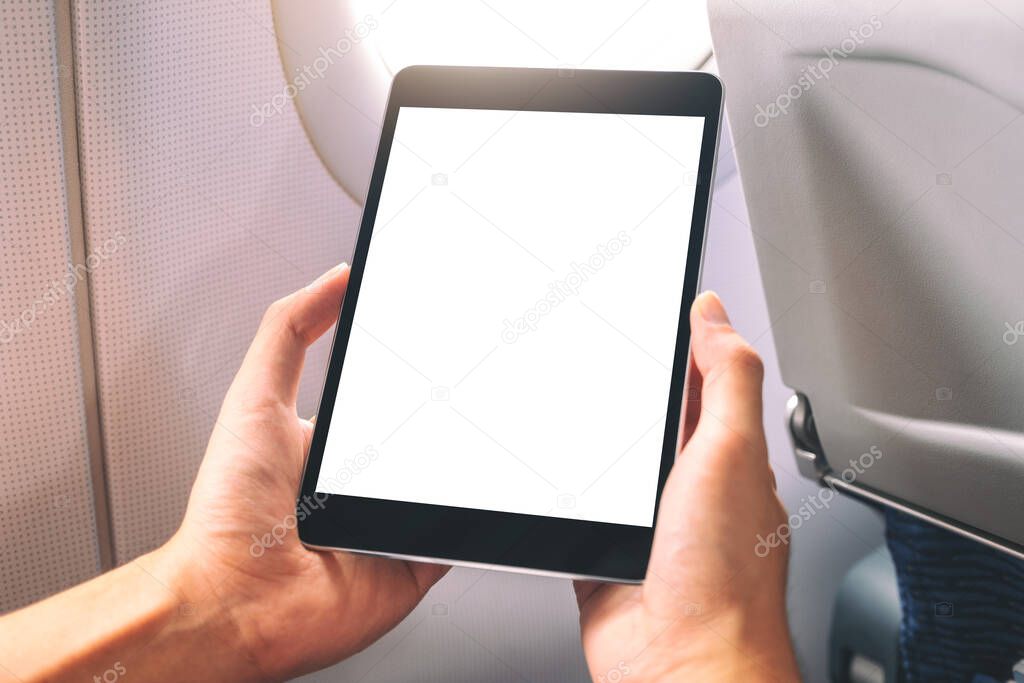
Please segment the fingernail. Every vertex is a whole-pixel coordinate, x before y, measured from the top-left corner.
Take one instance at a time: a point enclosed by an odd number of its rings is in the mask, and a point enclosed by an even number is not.
[[[308,291],[318,291],[322,285],[334,277],[347,267],[347,263],[343,262],[333,267],[310,283],[306,288]]]
[[[709,290],[700,296],[700,311],[703,318],[708,321],[715,324],[729,324],[730,320],[717,294]]]

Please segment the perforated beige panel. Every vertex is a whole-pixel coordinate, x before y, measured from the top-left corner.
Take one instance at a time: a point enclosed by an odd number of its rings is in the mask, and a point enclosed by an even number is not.
[[[85,216],[89,245],[118,244],[117,252],[94,271],[92,290],[99,393],[117,561],[123,562],[163,542],[178,524],[220,402],[265,309],[272,300],[303,285],[351,252],[358,215],[357,206],[334,184],[313,151],[290,102],[272,117],[253,117],[253,112],[284,91],[286,86],[268,2],[223,0],[198,4],[181,0],[147,3],[79,1],[73,4]],[[328,348],[322,342],[309,360],[299,405],[306,414],[314,410]]]
[[[52,3],[0,0],[0,157],[0,549],[0,612],[15,608],[93,576],[99,568],[79,358],[79,345],[72,257],[64,177],[54,13]]]

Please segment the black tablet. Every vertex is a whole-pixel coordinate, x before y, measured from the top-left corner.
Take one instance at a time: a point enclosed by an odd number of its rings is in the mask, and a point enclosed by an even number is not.
[[[698,287],[722,106],[722,84],[711,74],[550,69],[411,67],[394,78],[299,498],[299,536],[310,547],[627,582],[641,581],[645,575],[661,490],[674,460],[689,346],[688,311]]]

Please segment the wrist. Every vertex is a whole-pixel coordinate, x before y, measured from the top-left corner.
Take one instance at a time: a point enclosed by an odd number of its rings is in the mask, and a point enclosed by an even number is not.
[[[71,589],[0,619],[0,659],[16,679],[25,681],[74,680],[111,680],[126,675],[132,680],[249,681],[263,678],[245,657],[229,610],[223,609],[216,596],[205,590],[190,569],[189,556],[168,545]]]
[[[243,629],[244,625],[238,615],[242,610],[235,596],[224,590],[224,582],[230,577],[220,577],[209,574],[201,558],[202,554],[188,551],[190,543],[179,533],[163,546],[136,560],[174,595],[174,613],[166,634],[169,640],[195,644],[188,651],[215,654],[215,658],[192,664],[209,668],[203,675],[192,674],[191,680],[248,681],[272,680],[260,667]]]
[[[767,612],[746,610],[720,614],[703,621],[673,645],[678,648],[669,672],[661,680],[717,680],[768,681],[785,683],[801,681],[784,611],[781,607]]]

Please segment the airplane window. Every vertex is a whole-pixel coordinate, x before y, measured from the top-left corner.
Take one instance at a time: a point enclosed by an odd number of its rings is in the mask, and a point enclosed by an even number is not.
[[[711,47],[705,0],[632,0],[628,2],[600,3],[584,0],[547,1],[541,0],[440,0],[428,3],[412,0],[353,0],[356,15],[373,15],[377,24],[370,36],[388,69],[395,72],[410,64],[436,64],[676,70],[698,68],[710,57]]]

